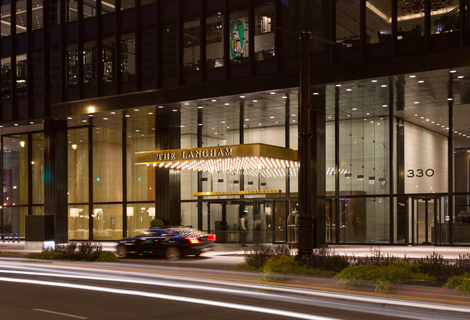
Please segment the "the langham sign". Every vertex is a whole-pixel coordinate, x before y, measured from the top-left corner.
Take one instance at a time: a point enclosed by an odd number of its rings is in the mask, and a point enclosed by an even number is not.
[[[135,160],[136,164],[148,164],[166,162],[187,161],[209,159],[218,159],[240,157],[268,157],[278,159],[293,161],[297,161],[298,157],[298,154],[296,150],[289,149],[263,144],[244,144],[246,145],[223,146],[199,148],[179,149],[155,151],[137,152],[135,154]]]

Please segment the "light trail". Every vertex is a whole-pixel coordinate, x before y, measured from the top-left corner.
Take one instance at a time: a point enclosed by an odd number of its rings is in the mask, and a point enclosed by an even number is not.
[[[205,286],[199,286],[187,284],[182,284],[168,280],[168,275],[144,274],[154,278],[163,278],[166,282],[161,282],[148,279],[144,280],[128,278],[129,272],[108,270],[111,272],[121,274],[119,278],[112,277],[94,276],[85,275],[81,272],[79,275],[53,274],[39,272],[8,270],[0,270],[0,273],[5,273],[53,277],[62,278],[71,278],[91,280],[139,284],[181,288],[217,292],[230,293],[240,295],[247,295],[265,298],[269,295],[265,292],[255,292],[243,290],[228,289],[227,286],[237,287],[256,290],[268,290],[272,292],[277,292],[306,295],[319,298],[340,299],[355,302],[370,303],[382,305],[388,305],[400,307],[406,307],[421,308],[427,310],[449,312],[449,304],[426,303],[414,300],[409,301],[393,298],[387,298],[364,296],[352,294],[347,294],[339,292],[333,292],[323,291],[319,289],[315,290],[310,290],[303,288],[287,288],[274,285],[265,285],[241,283],[236,283],[215,280],[211,281],[212,285],[216,284],[222,286],[222,288],[212,287],[207,287],[207,279],[195,279],[188,277],[172,276],[180,281],[197,282],[203,283]],[[454,311],[469,314],[470,308],[463,307],[453,304],[451,308]],[[271,298],[278,298],[282,296],[271,293]],[[135,272],[130,273],[139,276],[143,275]],[[64,269],[70,267],[60,267]],[[297,300],[303,300],[301,297]]]
[[[156,293],[132,290],[117,289],[111,288],[95,287],[87,285],[83,285],[62,283],[49,282],[36,280],[24,279],[13,279],[0,277],[0,281],[19,283],[41,285],[66,288],[85,290],[118,294],[137,296],[160,299],[204,305],[216,307],[226,308],[252,312],[269,314],[286,317],[311,320],[338,320],[340,319],[313,315],[302,313],[258,307],[232,303],[207,300]]]

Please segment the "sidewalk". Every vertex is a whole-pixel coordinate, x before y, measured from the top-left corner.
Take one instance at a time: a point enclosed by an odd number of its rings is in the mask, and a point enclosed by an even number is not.
[[[441,255],[446,259],[456,259],[460,255],[470,254],[470,247],[417,246],[388,246],[366,245],[330,245],[329,247],[339,255],[360,256],[372,255],[378,249],[383,255],[392,255],[401,258],[405,256],[409,258],[422,258],[435,252]],[[211,251],[202,255],[207,257],[226,256],[244,256],[244,249],[238,244],[234,243],[216,243]],[[28,253],[37,251],[24,250],[24,242],[18,243],[4,243],[0,242],[0,256],[5,257],[20,257]],[[116,247],[115,242],[101,242],[103,246],[103,250],[115,251]],[[247,250],[253,249],[253,244],[248,244]],[[264,244],[270,246],[278,246],[271,244]]]

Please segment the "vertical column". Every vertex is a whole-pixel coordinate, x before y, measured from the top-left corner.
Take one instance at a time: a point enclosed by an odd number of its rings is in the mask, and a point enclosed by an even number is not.
[[[32,163],[31,165],[32,157],[32,134],[28,133],[27,143],[28,155],[28,207],[28,215],[32,215],[32,207],[33,199],[32,195],[33,191],[32,170]]]
[[[339,124],[339,109],[340,91],[339,87],[335,87],[335,200],[334,198],[335,204],[335,213],[334,211],[336,224],[338,227],[340,222],[339,220],[340,212],[340,197],[339,199],[340,192],[339,169],[339,147],[340,143]],[[338,243],[340,242],[340,235],[339,228],[337,228],[335,234],[335,242]]]
[[[290,94],[286,92],[285,107],[285,148],[289,149],[290,147]],[[288,200],[290,197],[290,169],[286,167],[286,196]]]
[[[396,54],[397,35],[398,27],[398,5],[397,0],[393,0],[391,1],[392,9],[391,7],[392,17],[392,31],[391,29],[392,35],[392,56],[395,56]]]
[[[97,78],[96,93],[97,96],[101,96],[103,84],[103,72],[104,68],[103,67],[102,46],[103,30],[102,26],[103,22],[102,15],[102,7],[101,0],[97,0],[96,3],[97,26],[96,35],[95,42],[96,40],[96,63],[97,69],[96,76]]]
[[[156,215],[160,217],[168,225],[179,225],[181,221],[181,201],[180,178],[180,171],[175,169],[165,168],[155,167],[156,194],[155,199]],[[156,115],[155,120],[155,150],[180,149],[180,111],[177,112],[166,111],[160,115]]]
[[[201,82],[206,82],[207,80],[207,74],[206,53],[207,55],[206,46],[206,24],[207,6],[207,2],[204,0],[205,1],[201,1],[200,16],[200,31],[201,29],[199,41],[200,45],[200,61],[199,65],[200,71]]]
[[[10,28],[11,38],[10,36],[11,42],[10,54],[11,58],[11,72],[10,76],[11,84],[10,86],[11,90],[11,99],[10,97],[11,103],[12,119],[14,120],[18,119],[18,115],[16,87],[16,56],[17,39],[16,34],[16,1],[10,1],[11,7],[11,21]]]
[[[367,31],[366,28],[366,18],[367,14],[366,9],[366,0],[361,0],[360,3],[360,45],[361,59],[365,61],[365,52]]]
[[[203,134],[203,130],[202,132],[203,126],[198,125],[203,123],[203,112],[202,105],[198,105],[197,116],[197,146],[198,148],[202,147],[203,142],[202,140]],[[202,227],[203,214],[202,216],[203,202],[203,198],[202,196],[198,196],[197,216],[198,218],[198,229],[202,230],[203,226]],[[202,180],[202,172],[198,170],[197,177],[197,185],[198,185],[197,189],[198,193],[203,191]]]
[[[231,64],[230,57],[230,22],[230,0],[224,0],[224,10],[223,25],[223,29],[224,61],[225,79],[229,79],[230,77],[230,62]]]
[[[318,248],[326,243],[326,214],[325,210],[326,202],[326,174],[325,170],[326,162],[325,143],[325,133],[326,91],[326,87],[322,86],[315,89],[319,94],[314,96],[310,105],[310,130],[312,137],[309,142],[310,156],[309,162],[310,170],[310,174],[309,178],[310,184],[310,190],[311,206],[313,214],[313,247]]]
[[[432,25],[431,24],[431,0],[425,0],[425,7],[424,5],[425,13],[425,25],[424,32],[425,30],[424,37],[425,42],[424,45],[424,50],[427,51],[430,49],[430,37]]]
[[[27,77],[26,81],[27,85],[27,94],[28,116],[29,118],[33,118],[33,101],[32,97],[33,91],[33,46],[32,23],[32,0],[27,0],[26,4],[27,12],[27,45],[27,64],[26,68],[27,72]]]
[[[135,9],[136,16],[135,17],[136,21],[135,40],[135,47],[136,45],[135,60],[136,69],[135,71],[136,75],[135,80],[137,91],[140,91],[142,88],[142,33],[141,20],[140,18],[142,13],[141,6],[141,0],[136,0],[135,3],[136,8]]]
[[[453,115],[454,117],[453,108],[453,74],[449,72],[448,99],[448,114],[449,124],[448,147],[448,191],[449,195],[448,202],[449,227],[449,244],[454,245],[453,234],[454,204],[454,156],[453,133]]]
[[[398,125],[397,132],[397,137],[396,141],[397,145],[396,151],[397,153],[396,157],[397,161],[396,184],[397,183],[396,189],[399,203],[404,203],[406,199],[404,198],[405,190],[405,135],[404,120],[398,117],[396,123],[394,119],[390,119],[394,125]],[[401,240],[406,239],[406,207],[402,205],[397,205],[396,211],[397,209],[396,222],[395,219],[394,212],[391,210],[390,221],[390,243],[392,244],[396,242],[395,240]],[[404,76],[399,76],[396,82],[396,105],[397,111],[402,111],[405,107],[405,80]],[[389,108],[394,109],[393,100],[393,91],[391,96],[389,98]],[[395,239],[395,225],[397,225],[396,236],[397,234],[397,239]],[[394,189],[395,187],[393,183],[390,187]],[[389,90],[393,86],[389,84]],[[393,130],[389,134],[393,136]],[[393,150],[393,144],[389,147]],[[390,160],[392,164],[393,158]]]
[[[44,187],[45,197],[44,206],[45,214],[50,214],[54,215],[54,239],[56,243],[64,243],[68,242],[68,229],[67,186],[67,123],[66,121],[47,118],[44,124],[44,137],[45,141],[44,156]]]
[[[466,0],[459,0],[459,14],[460,12],[459,19],[459,28],[460,34],[459,32],[460,38],[460,46],[464,45],[466,30],[466,23],[467,19],[466,15],[468,14],[468,9],[466,5]]]
[[[113,63],[116,92],[119,94],[121,91],[122,78],[121,75],[121,28],[120,30],[121,22],[121,16],[122,18],[121,9],[121,0],[115,0],[115,54],[115,58]]]
[[[88,197],[89,201],[89,240],[92,241],[93,239],[93,219],[92,215],[93,211],[93,200],[94,202],[93,193],[93,118],[89,118],[88,135],[88,178],[89,176],[88,183],[89,183],[88,187],[89,193]]]
[[[79,98],[83,98],[83,80],[84,76],[83,63],[83,41],[84,37],[83,16],[83,0],[78,0],[78,47],[77,45],[78,53],[78,92]]]
[[[184,72],[183,57],[184,59],[183,53],[184,49],[183,32],[183,23],[184,19],[183,17],[184,9],[183,11],[184,1],[182,0],[178,0],[178,5],[177,28],[177,36],[176,53],[175,51],[177,67],[176,65],[178,81],[179,84],[182,85],[184,84]]]
[[[255,58],[255,50],[254,46],[255,42],[255,34],[254,36],[255,28],[254,29],[255,21],[255,15],[254,11],[255,9],[255,5],[254,0],[250,0],[249,3],[248,15],[249,17],[249,27],[248,25],[249,31],[249,56],[250,74],[254,77],[256,73]]]
[[[162,31],[161,18],[160,11],[161,1],[157,1],[155,5],[156,9],[155,23],[156,45],[156,68],[155,72],[156,76],[155,87],[160,89],[163,85],[163,78],[162,57],[163,53],[162,40],[162,36],[163,32]]]
[[[65,5],[66,1],[60,1],[60,6],[58,9],[59,13],[60,27],[60,42],[59,46],[60,60],[60,102],[66,101],[66,91],[67,75],[66,68],[67,58],[65,50],[66,48],[66,24],[65,26],[66,18],[66,14]]]
[[[127,237],[127,119],[124,114],[122,119],[123,123],[122,134],[122,184],[123,204],[123,236],[124,238]]]

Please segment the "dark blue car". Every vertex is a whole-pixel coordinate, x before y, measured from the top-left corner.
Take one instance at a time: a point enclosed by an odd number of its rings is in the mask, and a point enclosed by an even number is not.
[[[136,236],[117,241],[117,256],[124,259],[130,255],[165,255],[168,260],[177,260],[184,255],[193,255],[198,256],[204,252],[210,251],[212,245],[215,240],[215,236],[187,227],[172,227],[164,228],[152,228],[142,232]]]

